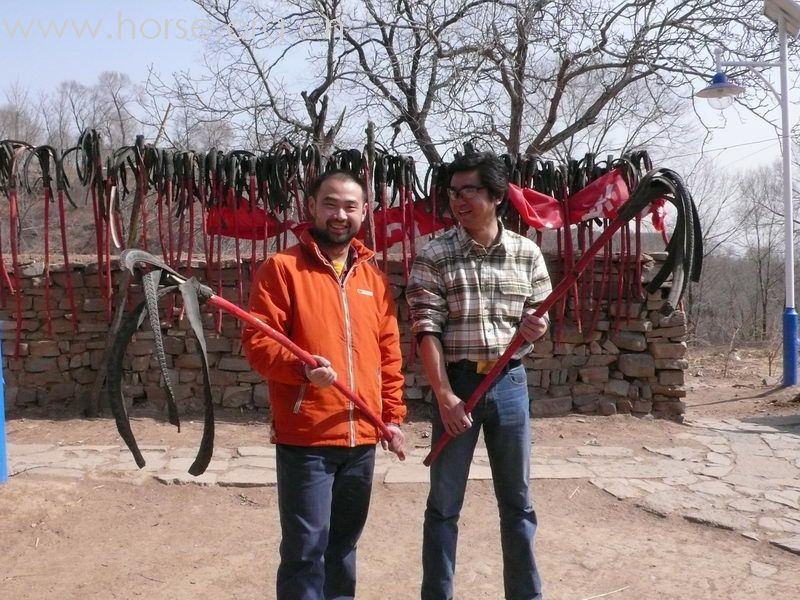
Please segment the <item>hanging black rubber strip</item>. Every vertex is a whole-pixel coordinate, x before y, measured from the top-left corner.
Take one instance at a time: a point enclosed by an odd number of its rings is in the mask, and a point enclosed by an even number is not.
[[[143,468],[146,463],[139,449],[132,431],[122,391],[122,364],[126,349],[133,335],[138,329],[143,320],[146,307],[145,302],[141,302],[133,311],[124,315],[109,356],[108,373],[109,406],[114,417],[119,434],[132,454],[138,467]]]
[[[211,289],[201,285],[195,278],[187,279],[168,266],[154,259],[150,254],[140,250],[130,249],[121,254],[122,266],[135,274],[139,272],[136,268],[137,262],[145,262],[155,269],[141,277],[145,300],[134,312],[126,316],[112,350],[112,359],[109,364],[110,392],[112,399],[112,411],[117,422],[117,429],[131,451],[139,467],[145,466],[131,430],[121,391],[122,371],[122,362],[126,348],[133,334],[142,323],[144,316],[141,312],[145,306],[149,313],[156,343],[157,352],[161,353],[159,361],[167,388],[168,395],[174,405],[174,397],[166,370],[166,362],[163,351],[158,313],[158,299],[166,294],[180,289],[182,295],[185,313],[199,344],[204,377],[204,396],[205,414],[203,435],[196,458],[188,471],[195,476],[204,473],[212,457],[215,433],[213,400],[211,391],[209,366],[198,297],[214,295]],[[171,423],[174,409],[175,424],[177,425],[177,408],[173,406],[169,408]]]
[[[144,312],[146,308],[146,302],[142,301],[134,310],[124,315],[110,352],[107,377],[109,397],[109,406],[116,423],[117,429],[121,437],[131,452],[138,467],[142,468],[147,464],[139,449],[132,431],[122,390],[123,368],[123,361],[125,353],[133,335],[139,328],[144,319]],[[159,297],[175,291],[175,286],[160,288],[157,293]]]
[[[195,278],[191,278],[180,284],[179,288],[181,292],[186,316],[191,326],[200,347],[200,353],[203,371],[204,403],[205,407],[204,426],[201,442],[195,461],[188,470],[191,475],[197,476],[205,472],[211,460],[213,453],[215,429],[213,400],[210,383],[210,371],[198,298],[200,292],[200,285]]]
[[[174,393],[167,365],[158,306],[158,292],[162,271],[157,268],[141,276],[142,286],[156,349],[156,357],[159,365],[167,395],[167,402],[169,422],[177,427],[180,433],[180,422]]]
[[[653,278],[646,288],[649,293],[655,292],[666,280],[672,274],[672,287],[663,310],[668,312],[676,308],[690,280],[695,282],[699,280],[702,264],[702,237],[697,210],[692,198],[679,175],[668,169],[657,169],[646,174],[639,186],[646,184],[653,193],[657,193],[675,206],[677,214],[675,227],[667,247],[668,257],[658,273]]]

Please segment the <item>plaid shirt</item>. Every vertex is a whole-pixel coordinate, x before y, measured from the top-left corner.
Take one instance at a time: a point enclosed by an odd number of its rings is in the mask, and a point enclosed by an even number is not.
[[[551,283],[541,251],[533,241],[507,230],[500,224],[500,234],[497,242],[487,249],[474,241],[462,227],[453,228],[429,242],[417,256],[412,268],[406,293],[413,323],[412,332],[417,335],[429,332],[441,336],[446,362],[490,360],[496,360],[505,351],[515,334],[524,310],[538,306],[551,292]],[[520,358],[532,350],[531,344],[524,344],[513,358]]]

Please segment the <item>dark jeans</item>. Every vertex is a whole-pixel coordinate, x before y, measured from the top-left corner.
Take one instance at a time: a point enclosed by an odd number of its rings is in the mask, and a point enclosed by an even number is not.
[[[541,584],[534,556],[533,541],[537,526],[537,518],[528,494],[531,444],[529,413],[529,399],[525,370],[520,365],[502,374],[472,412],[473,426],[469,431],[451,440],[431,466],[431,484],[424,521],[423,540],[423,576],[421,592],[422,600],[449,600],[454,597],[453,582],[455,570],[459,515],[463,504],[470,465],[479,432],[482,426],[493,478],[494,488],[499,510],[505,596],[507,600],[542,600]],[[484,376],[452,366],[448,372],[453,391],[465,402]],[[444,433],[437,405],[434,401],[432,443]]]
[[[375,459],[375,446],[339,447],[301,447],[278,445],[276,453],[278,501],[282,534],[280,549],[280,563],[277,574],[277,600],[341,600],[354,598],[356,582],[356,546],[366,520],[369,507]]]

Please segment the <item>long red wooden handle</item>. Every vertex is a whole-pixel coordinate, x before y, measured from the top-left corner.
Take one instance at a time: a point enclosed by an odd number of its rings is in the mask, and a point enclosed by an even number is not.
[[[287,337],[253,315],[218,295],[212,295],[207,300],[208,304],[224,310],[232,314],[239,319],[255,327],[268,336],[285,347],[307,365],[313,368],[318,366],[316,359],[309,353],[293,342]],[[394,433],[370,407],[356,394],[337,379],[332,385],[354,403],[359,409],[381,432],[387,440],[392,440]],[[401,459],[405,458],[404,454],[400,453],[398,455]]]
[[[573,286],[579,276],[593,259],[597,253],[608,241],[616,231],[628,222],[628,218],[617,216],[585,252],[581,258],[574,266],[571,272],[565,274],[560,282],[535,310],[534,314],[539,317],[544,316],[551,307]],[[498,376],[504,369],[508,362],[525,341],[521,334],[517,333],[514,337],[506,350],[487,374],[465,403],[465,412],[470,413]],[[432,447],[430,452],[422,462],[427,466],[431,464],[453,437],[445,431]]]

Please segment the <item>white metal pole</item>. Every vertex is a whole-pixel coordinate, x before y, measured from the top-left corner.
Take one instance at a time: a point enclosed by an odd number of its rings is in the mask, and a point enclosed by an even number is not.
[[[783,169],[783,196],[785,227],[785,305],[783,329],[784,333],[784,386],[797,385],[798,340],[797,313],[795,309],[794,278],[793,208],[792,190],[791,138],[790,133],[788,81],[787,38],[785,20],[782,16],[778,22],[780,54],[780,97],[782,124],[781,130]]]

